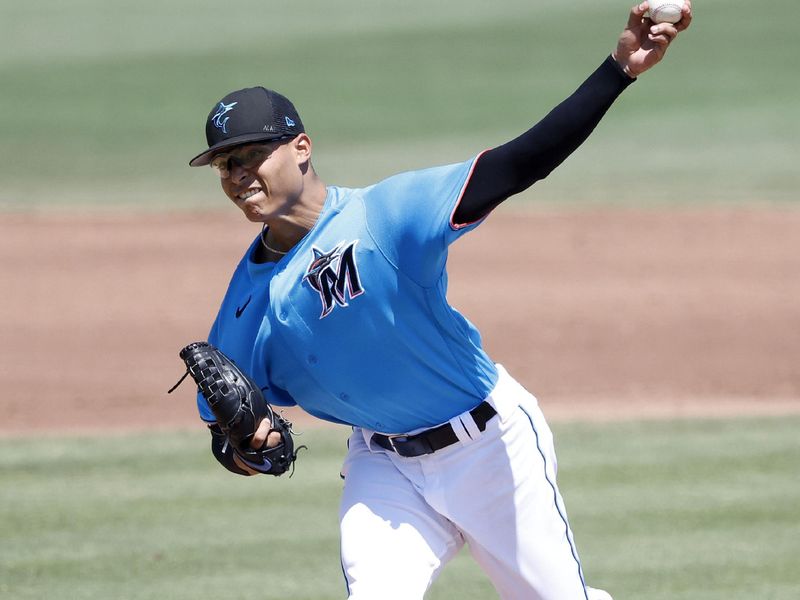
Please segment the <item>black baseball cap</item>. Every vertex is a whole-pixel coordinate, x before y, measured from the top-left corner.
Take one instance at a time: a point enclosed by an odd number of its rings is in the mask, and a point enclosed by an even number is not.
[[[206,124],[206,136],[209,148],[189,161],[189,166],[201,166],[208,165],[215,154],[220,151],[244,143],[267,141],[299,134],[305,131],[300,117],[292,103],[284,96],[272,90],[261,87],[252,87],[231,92],[216,104],[209,114]]]

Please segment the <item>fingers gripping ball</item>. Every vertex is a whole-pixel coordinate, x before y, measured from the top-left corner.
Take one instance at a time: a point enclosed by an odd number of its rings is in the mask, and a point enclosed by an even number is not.
[[[195,342],[180,350],[180,357],[186,364],[187,374],[191,375],[215,416],[218,425],[241,460],[251,468],[262,473],[280,475],[290,469],[296,457],[291,430],[291,423],[273,411],[255,382],[221,351],[207,342]],[[276,445],[254,449],[250,445],[257,428],[263,419],[268,419],[271,424],[270,432],[279,432],[281,441]]]
[[[682,8],[683,4],[682,0],[648,0],[649,12],[649,18],[655,23],[677,23],[682,18]]]

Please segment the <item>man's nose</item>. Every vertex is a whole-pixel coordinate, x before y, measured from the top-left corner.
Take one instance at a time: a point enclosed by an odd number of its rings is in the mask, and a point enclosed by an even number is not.
[[[230,164],[230,177],[233,183],[237,184],[241,183],[251,176],[248,170],[244,168],[235,161],[231,159]]]

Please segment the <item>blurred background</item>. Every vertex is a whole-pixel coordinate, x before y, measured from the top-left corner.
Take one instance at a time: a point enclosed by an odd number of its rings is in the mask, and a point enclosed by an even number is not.
[[[160,391],[176,369],[174,349],[206,336],[233,267],[258,228],[245,222],[222,194],[210,169],[189,169],[187,161],[205,147],[204,128],[208,111],[230,90],[262,84],[292,97],[314,142],[314,165],[325,183],[363,186],[400,171],[465,160],[528,129],[576,88],[608,56],[628,18],[629,4],[608,0],[476,2],[244,0],[233,5],[193,0],[42,2],[4,4],[0,28],[0,242],[3,343],[0,368],[10,392],[3,401],[10,421],[24,427],[81,426],[93,398],[118,425],[150,425],[152,417],[137,405],[155,406],[163,424],[194,423],[190,403],[161,404]],[[787,0],[757,12],[745,1],[699,0],[693,27],[672,46],[666,60],[624,92],[586,143],[546,180],[514,198],[452,252],[451,300],[478,324],[495,359],[511,366],[543,399],[599,395],[628,402],[652,397],[797,398],[800,314],[797,213],[800,82],[790,59],[800,47],[791,29],[800,7]],[[121,342],[138,349],[149,378],[119,389],[130,373]],[[33,391],[44,397],[58,396],[63,410],[32,418],[25,397]]]
[[[272,87],[293,98],[314,141],[317,167],[324,179],[355,187],[401,170],[463,159],[522,132],[571,92],[610,52],[626,20],[629,4],[613,0],[462,2],[278,0],[228,3],[188,0],[120,2],[39,0],[29,3],[3,2],[0,34],[2,89],[0,120],[0,208],[25,211],[82,206],[157,209],[219,207],[220,198],[206,172],[186,168],[187,160],[204,146],[204,119],[213,104],[230,90],[253,85]],[[580,203],[793,202],[797,194],[799,121],[796,115],[800,84],[792,59],[800,47],[792,28],[800,10],[792,0],[776,0],[766,9],[741,0],[700,0],[691,32],[670,50],[668,59],[626,93],[599,127],[600,134],[536,191],[536,200]]]

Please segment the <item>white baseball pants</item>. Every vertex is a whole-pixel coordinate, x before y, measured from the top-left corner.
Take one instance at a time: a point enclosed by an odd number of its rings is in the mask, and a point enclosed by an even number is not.
[[[342,564],[351,600],[420,600],[443,567],[466,542],[474,558],[485,571],[503,600],[590,600],[576,548],[556,481],[557,468],[552,435],[535,399],[499,365],[499,381],[487,400],[499,414],[490,420],[484,432],[480,432],[468,412],[451,421],[460,441],[433,454],[407,459],[369,442],[373,432],[356,428],[349,441],[349,449],[342,472],[346,479],[340,509]]]

